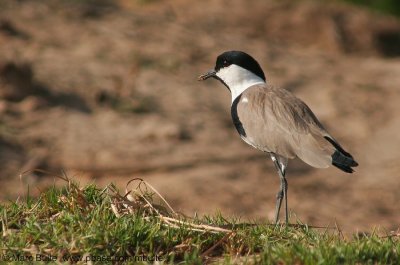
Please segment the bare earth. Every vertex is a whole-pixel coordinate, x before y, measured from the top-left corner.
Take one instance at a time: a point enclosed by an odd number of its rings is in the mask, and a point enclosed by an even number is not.
[[[129,179],[139,177],[151,183],[178,210],[188,215],[221,213],[247,220],[272,220],[279,179],[268,157],[241,141],[231,122],[229,92],[216,81],[197,83],[197,76],[212,67],[218,54],[226,50],[244,50],[259,60],[270,83],[287,88],[307,103],[327,128],[356,159],[360,164],[355,174],[349,175],[333,167],[325,170],[314,169],[298,160],[288,162],[289,206],[295,218],[314,225],[332,225],[336,222],[347,231],[362,230],[377,226],[390,230],[399,228],[400,202],[400,134],[400,21],[346,5],[323,5],[310,1],[296,3],[272,1],[173,1],[102,1],[103,5],[65,1],[4,1],[0,3],[0,166],[1,201],[13,200],[26,194],[27,185],[35,196],[54,182],[64,184],[52,175],[36,173],[19,174],[25,170],[39,168],[58,173],[63,169],[81,184],[94,182],[101,186],[114,182],[122,188]]]

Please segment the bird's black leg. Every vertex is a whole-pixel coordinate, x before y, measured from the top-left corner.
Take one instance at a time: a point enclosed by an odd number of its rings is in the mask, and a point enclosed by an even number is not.
[[[276,197],[275,221],[276,225],[277,224],[279,219],[279,214],[282,202],[282,199],[285,198],[285,223],[288,224],[288,207],[287,196],[288,184],[286,179],[285,176],[286,171],[285,170],[286,165],[282,164],[282,167],[278,160],[275,154],[271,153],[271,158],[278,172],[278,174],[280,178],[280,189]]]
[[[287,179],[286,181],[285,175],[283,175],[284,189],[285,206],[285,222],[287,226],[289,217],[288,213],[288,200],[287,196],[288,186]],[[281,181],[282,183],[282,178]]]
[[[284,196],[283,189],[282,191],[282,186],[281,184],[281,189],[279,191],[276,196],[276,200],[275,217],[275,224],[277,224],[279,219],[279,214],[281,206],[282,200]]]

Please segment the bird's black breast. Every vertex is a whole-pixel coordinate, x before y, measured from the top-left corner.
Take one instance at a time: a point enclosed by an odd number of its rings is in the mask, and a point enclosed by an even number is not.
[[[242,95],[239,95],[233,102],[231,108],[231,114],[233,122],[234,125],[238,132],[242,137],[246,137],[246,133],[242,123],[239,118],[237,110],[237,107],[240,101]]]

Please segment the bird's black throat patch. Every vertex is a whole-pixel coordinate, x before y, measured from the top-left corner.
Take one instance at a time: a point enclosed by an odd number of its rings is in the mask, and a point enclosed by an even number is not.
[[[243,125],[240,120],[237,112],[237,108],[238,104],[240,101],[242,94],[240,94],[233,102],[231,108],[231,113],[232,119],[236,129],[241,136],[246,137],[246,133],[244,127],[243,129]]]

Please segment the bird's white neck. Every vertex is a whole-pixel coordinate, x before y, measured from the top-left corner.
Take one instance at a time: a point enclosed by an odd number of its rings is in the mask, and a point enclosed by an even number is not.
[[[220,69],[216,74],[230,89],[232,98],[232,102],[248,88],[253,85],[266,83],[263,79],[251,72],[246,69],[234,64]]]

